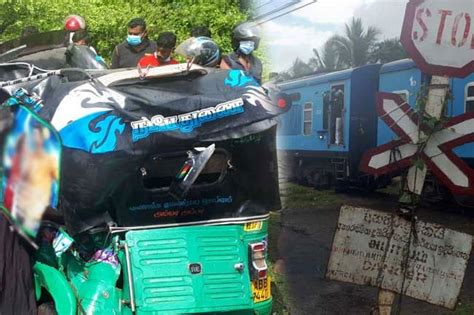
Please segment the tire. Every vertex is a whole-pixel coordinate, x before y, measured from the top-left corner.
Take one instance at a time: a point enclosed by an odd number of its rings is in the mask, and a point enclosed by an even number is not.
[[[54,305],[54,302],[49,302],[45,303],[42,303],[42,304],[38,306],[38,315],[58,315]]]

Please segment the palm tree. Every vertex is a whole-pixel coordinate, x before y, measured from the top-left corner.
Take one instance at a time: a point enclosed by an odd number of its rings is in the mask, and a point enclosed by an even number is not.
[[[408,58],[408,56],[399,39],[397,37],[392,39],[387,39],[383,41],[376,43],[370,57],[372,63],[386,63],[397,60]]]
[[[380,32],[376,27],[369,27],[365,30],[361,18],[353,18],[350,24],[345,24],[345,35],[333,35],[328,41],[327,45],[333,49],[334,53],[337,57],[336,59],[340,65],[346,68],[364,65],[368,63],[370,54],[376,42],[378,36]]]
[[[313,68],[307,63],[303,61],[299,58],[297,57],[293,62],[293,64],[287,70],[282,72],[278,74],[276,80],[279,81],[283,81],[297,78],[309,75],[313,73]]]
[[[309,66],[319,72],[330,72],[342,69],[343,67],[340,62],[338,55],[336,52],[335,47],[331,41],[327,41],[324,45],[320,54],[317,49],[313,49],[314,56],[308,60],[308,64]]]

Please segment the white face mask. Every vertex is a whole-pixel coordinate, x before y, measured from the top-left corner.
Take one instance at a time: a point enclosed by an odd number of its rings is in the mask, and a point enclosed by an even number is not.
[[[155,52],[155,54],[154,52],[155,56],[159,61],[167,63],[168,62],[171,60],[171,55],[170,55],[165,59],[164,59]]]
[[[240,41],[239,46],[239,51],[246,55],[250,55],[255,49],[255,42],[253,41]]]

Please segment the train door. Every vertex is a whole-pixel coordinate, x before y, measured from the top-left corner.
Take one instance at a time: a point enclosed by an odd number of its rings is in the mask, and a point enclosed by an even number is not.
[[[330,90],[325,99],[324,106],[324,112],[326,115],[325,124],[326,122],[325,129],[329,129],[329,145],[344,145],[344,123],[346,110],[345,97],[345,87],[343,82],[331,84]]]

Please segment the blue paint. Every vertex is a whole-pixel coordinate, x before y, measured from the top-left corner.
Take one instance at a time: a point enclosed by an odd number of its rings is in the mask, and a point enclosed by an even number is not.
[[[408,104],[415,108],[417,96],[420,89],[426,82],[427,79],[411,60],[401,60],[385,64],[380,71],[379,86],[379,91],[392,93],[395,92],[406,95]],[[378,118],[377,127],[377,146],[390,142],[399,138],[387,124],[382,119]]]
[[[380,91],[385,92],[397,92],[404,91],[408,92],[408,103],[411,107],[416,108],[416,100],[421,88],[429,84],[429,76],[421,72],[412,60],[407,59],[385,64],[380,71]],[[474,81],[474,73],[464,78],[450,78],[450,88],[454,98],[448,104],[446,113],[448,117],[454,117],[466,113],[466,87]],[[379,118],[378,126],[377,141],[377,145],[381,145],[397,138],[394,132]],[[468,143],[454,149],[455,154],[462,158],[474,158],[474,143]]]
[[[190,133],[196,128],[201,127],[203,123],[215,121],[222,118],[239,114],[244,113],[243,101],[232,101],[208,108],[176,116],[164,117],[160,115],[156,115],[150,119],[144,118],[142,120],[131,122],[132,132],[132,141],[135,142],[145,138],[154,133],[159,133],[173,131],[179,131],[183,133]]]
[[[69,124],[59,132],[65,147],[82,150],[94,154],[111,152],[115,150],[117,143],[117,137],[123,133],[125,129],[125,126],[120,118],[110,114],[110,110],[91,114]],[[92,126],[92,122],[102,115],[104,115],[103,119],[96,122]]]
[[[25,88],[20,88],[15,91],[11,97],[4,102],[3,106],[10,106],[23,105],[33,110],[33,112],[38,113],[43,107],[43,103],[41,99],[38,95],[34,93],[29,93]]]
[[[294,102],[291,109],[281,116],[279,126],[277,141],[277,149],[285,151],[300,151],[317,154],[347,154],[361,148],[375,145],[375,139],[367,137],[360,138],[357,133],[362,125],[366,134],[374,134],[376,118],[375,110],[375,94],[377,90],[379,65],[370,65],[355,69],[351,69],[325,74],[318,74],[282,83],[279,85],[283,92],[290,95],[299,93],[299,100]],[[329,125],[328,120],[332,115],[331,111],[332,105],[325,105],[325,97],[334,87],[343,87],[344,111],[342,115],[343,125],[343,145],[338,145],[331,141],[335,136],[335,129]],[[304,120],[312,122],[309,132],[304,132]],[[309,106],[310,110],[305,112],[305,105]],[[358,138],[353,142],[354,138]]]
[[[228,77],[224,80],[224,84],[233,88],[239,87],[250,86],[259,86],[258,82],[251,76],[246,73],[245,71],[239,70],[232,70],[228,71]]]

